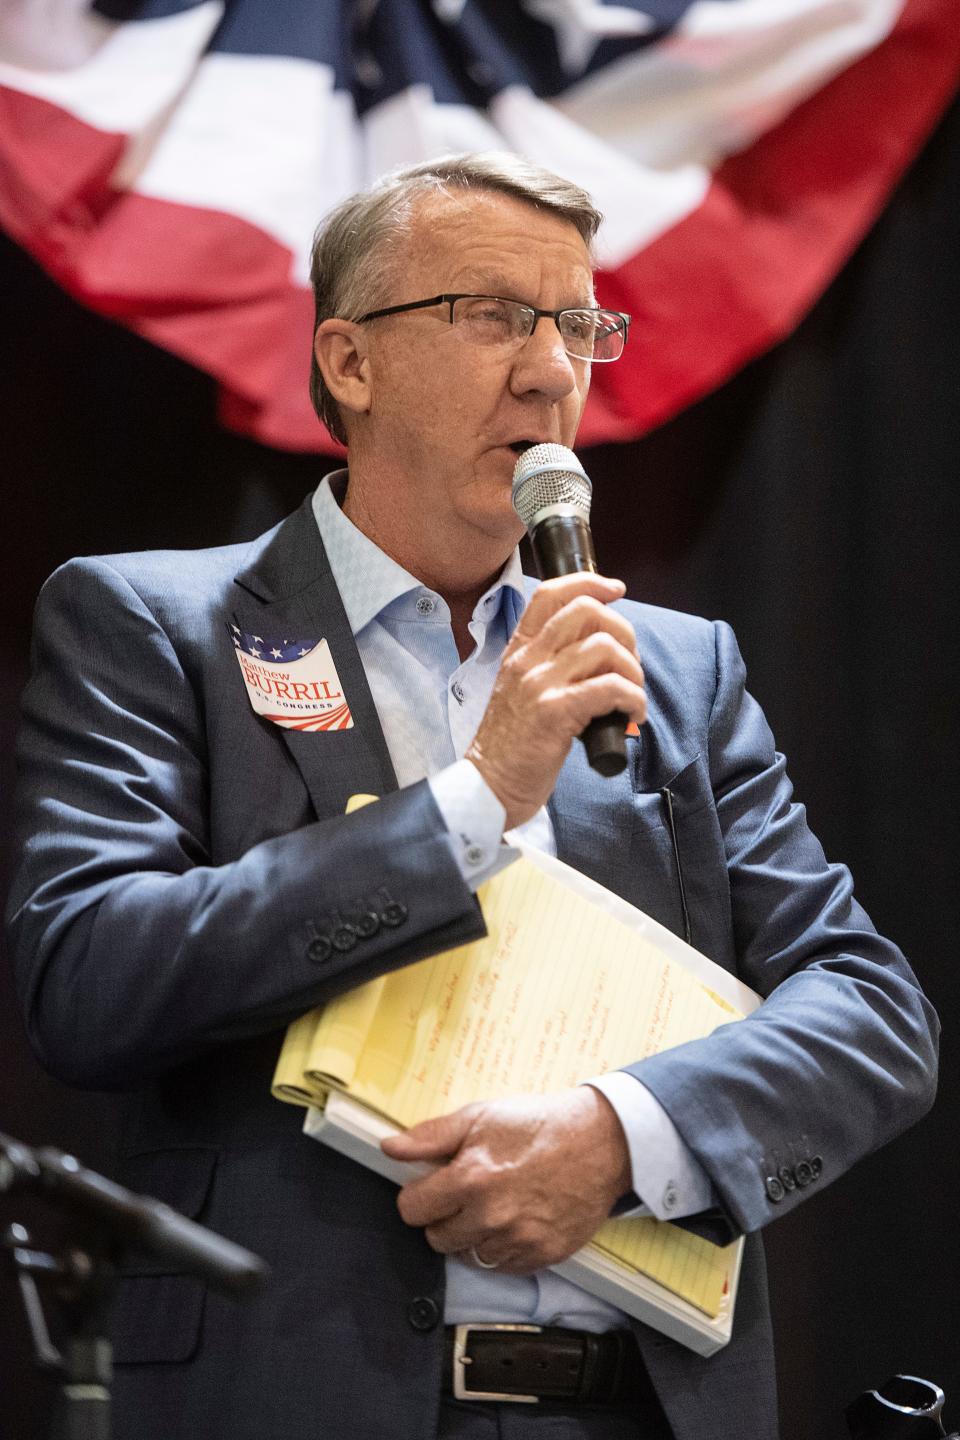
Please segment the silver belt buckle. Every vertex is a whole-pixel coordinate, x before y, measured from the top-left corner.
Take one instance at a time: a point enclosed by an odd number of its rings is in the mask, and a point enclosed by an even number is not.
[[[472,1362],[472,1357],[465,1353],[470,1332],[513,1332],[542,1333],[542,1326],[516,1323],[469,1323],[455,1325],[453,1355],[453,1394],[456,1399],[464,1400],[528,1403],[539,1403],[539,1396],[469,1390],[465,1388],[466,1369]]]

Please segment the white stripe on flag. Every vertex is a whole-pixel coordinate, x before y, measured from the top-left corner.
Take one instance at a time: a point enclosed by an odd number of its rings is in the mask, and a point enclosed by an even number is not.
[[[596,241],[597,259],[602,268],[615,268],[695,209],[701,203],[710,183],[710,172],[698,165],[684,165],[664,174],[639,165],[520,86],[499,95],[491,108],[506,146],[578,183],[589,192],[606,218]]]
[[[223,0],[207,0],[203,3],[169,17],[91,28],[91,16],[67,13],[66,7],[58,5],[55,20],[59,38],[49,50],[83,54],[83,62],[70,69],[29,69],[9,61],[27,44],[41,54],[41,35],[28,40],[26,26],[51,25],[49,6],[29,5],[0,15],[0,83],[59,106],[101,131],[134,135],[157,121],[176,100],[189,80],[224,12]]]
[[[384,172],[397,166],[434,158],[440,154],[474,150],[503,149],[503,140],[487,116],[467,105],[437,104],[430,86],[419,84],[408,88],[367,113],[362,122],[366,134],[368,173],[360,179],[360,186],[368,183]]]
[[[362,143],[349,93],[333,90],[333,68],[301,59],[215,53],[207,56],[153,148],[140,175],[132,176],[125,165],[117,179],[149,197],[228,212],[256,225],[292,250],[294,278],[306,284],[311,236],[321,216],[362,184]]]
[[[845,67],[880,44],[893,29],[906,0],[737,0],[733,3],[703,0],[690,8],[675,31],[658,46],[632,53],[573,85],[552,103],[570,120],[592,132],[635,161],[660,169],[692,163],[716,167],[724,158],[745,148]]]

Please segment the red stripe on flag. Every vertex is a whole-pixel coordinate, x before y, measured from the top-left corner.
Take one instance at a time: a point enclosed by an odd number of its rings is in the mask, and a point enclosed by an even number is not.
[[[62,245],[69,249],[77,236],[88,236],[112,197],[109,181],[126,145],[126,137],[97,130],[49,102],[0,85],[0,226],[45,263],[55,259]]]
[[[312,413],[307,396],[313,313],[311,294],[290,280],[291,254],[277,239],[237,216],[110,188],[109,180],[126,144],[126,137],[104,134],[48,102],[0,86],[0,223],[43,264],[62,287],[91,309],[114,318],[218,379],[230,397],[228,407],[249,434],[270,430],[270,442],[305,449],[335,448]]]

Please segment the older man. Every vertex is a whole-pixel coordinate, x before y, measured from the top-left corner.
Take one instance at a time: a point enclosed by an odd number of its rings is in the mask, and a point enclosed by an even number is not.
[[[597,1436],[610,1440],[769,1440],[778,1433],[760,1240],[750,1235],[732,1341],[705,1361],[544,1269],[580,1246],[619,1201],[721,1238],[758,1231],[920,1115],[932,1099],[936,1024],[901,954],[877,934],[803,822],[728,628],[622,601],[619,581],[578,575],[532,587],[520,574],[510,480],[518,452],[538,441],[573,444],[594,363],[617,358],[628,319],[596,308],[589,248],[600,218],[580,189],[511,156],[472,156],[411,168],[347,202],[325,222],[315,246],[315,405],[349,447],[349,469],[324,482],[299,512],[247,547],[76,560],[54,575],[41,596],[21,752],[23,861],[10,905],[29,1031],[44,1063],[71,1083],[129,1088],[122,1175],[266,1255],[276,1280],[258,1301],[233,1308],[187,1276],[141,1271],[125,1278],[117,1322],[119,1436],[241,1437]],[[483,933],[473,890],[503,859],[502,835],[513,826],[642,907],[770,997],[753,1019],[546,1100],[522,1096],[435,1118],[392,1143],[395,1155],[439,1162],[435,1172],[400,1191],[299,1134],[299,1115],[268,1097],[284,1024],[342,989]],[[325,641],[350,728],[300,732],[254,710],[233,651],[239,636],[271,648]],[[621,778],[596,778],[574,740],[591,718],[618,709],[643,727]],[[501,1393],[500,1401],[455,1399],[448,1327],[474,1322],[501,1327],[470,1338],[466,1389]],[[343,816],[353,792],[381,794],[380,804]]]

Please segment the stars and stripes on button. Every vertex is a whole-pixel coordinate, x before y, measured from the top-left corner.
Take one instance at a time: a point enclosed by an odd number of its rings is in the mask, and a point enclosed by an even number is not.
[[[271,636],[244,630],[232,623],[229,632],[251,706],[256,714],[283,728],[305,731],[345,730],[353,727],[352,715],[327,641],[294,636]]]

